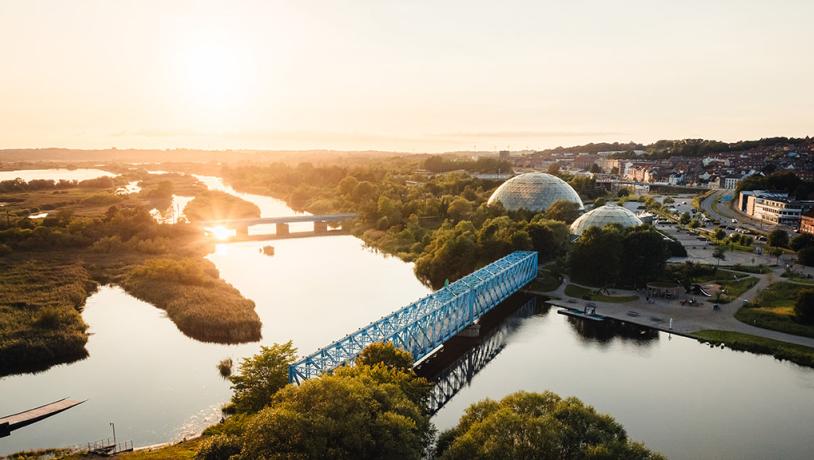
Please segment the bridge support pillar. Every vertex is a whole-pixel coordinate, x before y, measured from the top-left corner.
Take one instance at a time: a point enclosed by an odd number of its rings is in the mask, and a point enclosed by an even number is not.
[[[289,235],[290,231],[289,228],[289,224],[285,223],[277,223],[276,226],[276,234],[279,236]]]
[[[480,336],[480,325],[476,323],[469,326],[463,330],[457,335],[461,337],[475,338]]]
[[[239,237],[248,237],[249,233],[248,229],[248,225],[242,225],[236,227],[236,236]]]
[[[327,222],[321,221],[315,221],[314,224],[314,232],[317,233],[327,233],[328,229],[328,225]]]

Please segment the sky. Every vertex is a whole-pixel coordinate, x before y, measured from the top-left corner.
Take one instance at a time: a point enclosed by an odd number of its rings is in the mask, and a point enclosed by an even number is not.
[[[604,141],[652,142],[659,139],[710,138],[731,141],[764,137],[814,135],[814,2],[809,0],[747,1],[630,1],[328,0],[254,1],[0,0],[0,148],[48,147],[97,148],[320,149],[422,152],[540,148]]]

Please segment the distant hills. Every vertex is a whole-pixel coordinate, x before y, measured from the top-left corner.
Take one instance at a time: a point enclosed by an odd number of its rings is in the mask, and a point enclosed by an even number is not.
[[[0,162],[29,162],[44,161],[67,162],[107,162],[111,161],[152,163],[159,162],[214,162],[225,163],[281,161],[285,162],[306,160],[311,161],[334,160],[338,158],[357,158],[412,155],[407,152],[369,151],[309,150],[213,150],[191,149],[89,149],[42,148],[38,149],[0,149]],[[634,151],[644,151],[648,155],[655,158],[674,156],[696,157],[719,153],[783,147],[794,147],[809,151],[814,144],[814,138],[773,137],[727,143],[715,140],[699,139],[660,140],[651,144],[610,142],[591,143],[566,147],[558,147],[534,151],[538,156],[568,152],[595,154],[601,152],[618,152],[617,157],[632,156]],[[450,152],[459,155],[491,153],[487,152]]]

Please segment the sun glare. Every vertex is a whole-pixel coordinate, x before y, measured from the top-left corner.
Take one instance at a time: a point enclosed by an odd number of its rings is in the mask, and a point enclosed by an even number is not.
[[[235,230],[231,229],[221,226],[211,227],[205,229],[208,234],[217,240],[222,241],[227,240],[235,235]]]

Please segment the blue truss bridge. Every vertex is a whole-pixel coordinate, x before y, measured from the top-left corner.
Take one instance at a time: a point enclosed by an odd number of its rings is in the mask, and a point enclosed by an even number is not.
[[[353,362],[360,352],[368,345],[375,342],[389,342],[413,355],[416,362],[427,356],[434,350],[465,329],[481,316],[492,309],[533,280],[538,275],[537,251],[518,251],[500,259],[340,339],[289,366],[289,382],[298,383]]]

